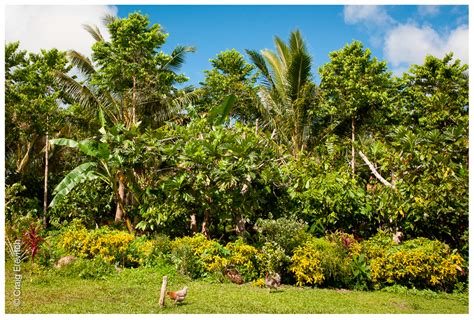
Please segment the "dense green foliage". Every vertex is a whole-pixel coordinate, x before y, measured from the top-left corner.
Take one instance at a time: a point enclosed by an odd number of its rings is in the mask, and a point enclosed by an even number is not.
[[[330,61],[319,68],[320,84],[314,83],[312,60],[301,32],[292,31],[287,42],[275,36],[275,50],[246,50],[249,60],[235,49],[218,53],[199,88],[181,87],[188,79],[177,71],[194,47],[178,46],[169,55],[160,50],[168,37],[158,24],[150,25],[147,17],[135,12],[126,18],[105,17],[111,39],[106,41],[95,26],[85,26],[96,41],[90,59],[75,51],[64,53],[54,49],[36,54],[20,51],[18,43],[5,44],[5,125],[6,227],[8,239],[20,238],[40,220],[46,202],[46,230],[33,229],[45,240],[38,253],[40,262],[50,266],[62,255],[71,254],[86,260],[76,262],[85,269],[102,268],[104,263],[118,263],[124,266],[173,264],[178,272],[195,278],[208,276],[223,277],[227,269],[236,269],[245,280],[262,286],[265,271],[281,272],[284,283],[365,289],[393,284],[449,290],[465,279],[468,244],[468,67],[449,54],[441,58],[427,56],[423,65],[414,65],[400,77],[392,75],[383,61],[379,61],[357,41],[329,54]],[[45,150],[48,154],[49,184],[44,185]],[[80,78],[70,72],[73,67],[81,73]],[[402,241],[398,246],[391,238],[395,235]],[[382,240],[378,230],[385,232],[388,239]],[[84,227],[76,227],[77,219]]]

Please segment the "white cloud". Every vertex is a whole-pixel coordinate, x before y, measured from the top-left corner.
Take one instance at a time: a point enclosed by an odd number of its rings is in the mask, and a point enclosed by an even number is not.
[[[363,24],[367,27],[382,27],[391,25],[395,21],[387,13],[384,7],[373,5],[346,5],[344,8],[344,19],[345,23],[350,24]]]
[[[39,52],[40,49],[47,49],[56,48],[63,51],[73,49],[87,55],[91,55],[91,47],[94,41],[90,34],[83,29],[83,24],[97,25],[104,37],[108,37],[106,30],[103,26],[102,19],[105,14],[117,15],[117,7],[104,5],[90,6],[83,6],[79,5],[71,6],[52,6],[42,5],[40,6],[26,5],[24,6],[6,6],[5,15],[6,19],[5,28],[5,42],[20,41],[21,48],[34,52]]]
[[[439,14],[441,10],[441,7],[436,5],[421,5],[417,7],[418,14],[419,14],[422,16],[435,16]]]
[[[460,26],[444,36],[428,26],[420,27],[410,24],[402,24],[390,30],[386,35],[384,47],[384,54],[387,59],[395,68],[399,68],[413,64],[423,64],[426,55],[430,54],[439,58],[443,58],[446,53],[453,52],[455,58],[459,58],[463,63],[468,63],[468,27],[465,25]]]

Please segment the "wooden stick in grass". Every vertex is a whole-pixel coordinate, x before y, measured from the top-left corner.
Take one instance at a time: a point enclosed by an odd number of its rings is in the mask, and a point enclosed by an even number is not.
[[[159,303],[160,307],[164,307],[165,305],[165,300],[167,284],[167,276],[163,276],[162,287],[161,286],[160,298]]]

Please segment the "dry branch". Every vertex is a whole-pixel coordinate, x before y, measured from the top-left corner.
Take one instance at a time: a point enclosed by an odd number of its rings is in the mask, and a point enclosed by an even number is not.
[[[390,183],[381,176],[378,172],[375,167],[368,159],[362,151],[358,151],[360,156],[363,160],[369,167],[371,171],[377,179],[381,182],[386,186],[391,187],[389,188],[395,189],[395,186]]]

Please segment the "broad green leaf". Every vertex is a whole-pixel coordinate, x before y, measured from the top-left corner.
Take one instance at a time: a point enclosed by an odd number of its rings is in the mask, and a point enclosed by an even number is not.
[[[49,140],[50,145],[51,144],[65,146],[76,148],[77,148],[79,144],[80,143],[76,141],[71,139],[63,138],[59,138],[57,139],[53,139]]]
[[[93,180],[99,177],[95,174],[94,169],[96,169],[97,165],[95,162],[88,162],[78,166],[66,175],[63,179],[56,187],[53,192],[55,196],[48,207],[53,207],[72,190],[75,186],[88,180]]]
[[[219,106],[217,106],[210,111],[209,120],[211,122],[218,125],[221,125],[229,115],[232,108],[236,101],[236,96],[234,95],[228,95],[224,100]]]

